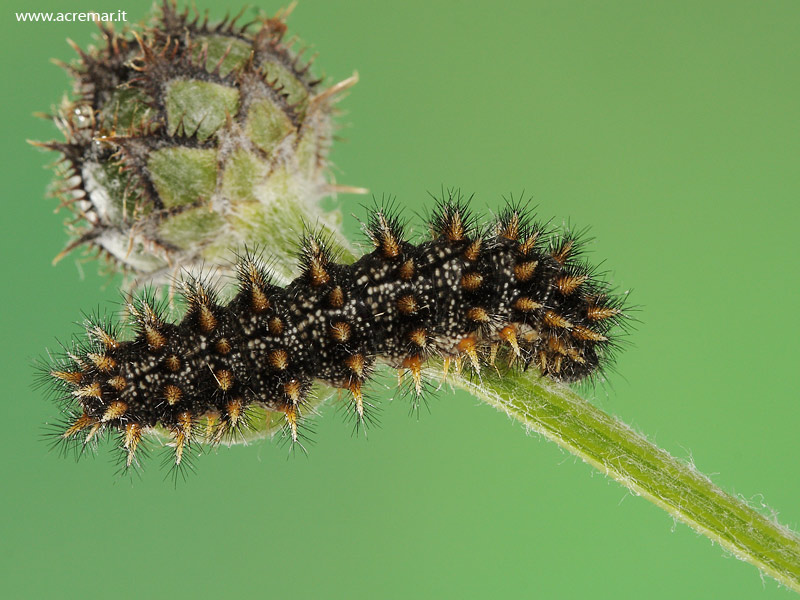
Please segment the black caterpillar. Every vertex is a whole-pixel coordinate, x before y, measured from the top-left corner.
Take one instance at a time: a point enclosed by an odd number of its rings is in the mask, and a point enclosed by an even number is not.
[[[377,359],[410,374],[416,396],[422,392],[422,368],[430,357],[442,357],[445,366],[466,360],[476,373],[491,363],[534,365],[545,375],[569,383],[597,374],[607,364],[616,345],[615,330],[624,317],[622,296],[614,296],[579,257],[580,247],[576,234],[551,234],[522,207],[511,202],[489,227],[479,227],[461,196],[452,194],[438,202],[429,221],[432,238],[417,245],[405,240],[403,223],[392,209],[377,208],[364,228],[375,249],[353,264],[337,264],[320,235],[308,232],[301,247],[301,275],[284,288],[274,285],[262,262],[251,252],[238,259],[239,291],[227,305],[220,304],[214,289],[197,279],[185,284],[186,314],[179,323],[170,323],[150,296],[127,302],[137,333],[132,341],[120,341],[118,327],[94,319],[87,327],[89,341],[46,366],[46,378],[56,381],[68,418],[56,437],[81,447],[107,433],[116,433],[126,467],[137,463],[136,454],[144,435],[158,427],[170,433],[174,452],[171,464],[180,465],[194,442],[215,444],[249,426],[249,409],[257,405],[283,414],[289,440],[297,442],[313,379],[348,391],[352,413],[361,424],[371,408],[362,391]]]

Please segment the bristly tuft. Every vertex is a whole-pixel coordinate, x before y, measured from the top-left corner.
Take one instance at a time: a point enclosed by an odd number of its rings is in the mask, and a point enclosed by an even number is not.
[[[411,397],[411,410],[417,414],[435,385],[423,374],[428,361],[441,359],[445,370],[479,380],[487,370],[536,367],[546,377],[565,382],[588,381],[610,367],[629,315],[625,297],[613,293],[598,272],[581,257],[586,233],[569,228],[555,233],[536,222],[527,206],[510,200],[491,225],[480,227],[462,193],[451,189],[439,201],[429,222],[434,238],[415,244],[406,240],[400,215],[391,199],[376,206],[365,228],[374,249],[352,264],[341,264],[331,241],[321,231],[307,228],[300,242],[300,275],[283,288],[277,285],[254,249],[239,254],[234,267],[239,291],[225,302],[207,278],[190,276],[182,283],[186,311],[180,322],[172,322],[151,291],[125,299],[132,326],[131,340],[109,318],[86,318],[87,342],[68,345],[60,356],[45,360],[40,369],[40,381],[48,380],[64,414],[50,438],[61,453],[79,456],[105,438],[113,438],[122,471],[139,468],[148,438],[166,439],[166,458],[172,478],[184,478],[202,448],[247,439],[253,429],[280,424],[283,440],[306,452],[309,420],[315,404],[311,385],[317,380],[341,390],[339,401],[357,433],[375,423],[379,406],[368,388],[378,360],[398,370],[399,387]]]

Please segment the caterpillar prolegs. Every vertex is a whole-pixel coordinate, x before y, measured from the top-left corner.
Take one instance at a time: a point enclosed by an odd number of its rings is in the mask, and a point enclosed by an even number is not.
[[[256,406],[281,413],[289,440],[296,444],[302,435],[312,381],[318,380],[346,391],[351,414],[363,425],[373,407],[364,398],[364,389],[378,360],[409,374],[415,397],[423,393],[423,367],[431,358],[443,359],[445,371],[453,362],[478,374],[485,368],[534,367],[547,377],[566,382],[580,381],[599,373],[610,361],[624,317],[622,296],[614,295],[581,258],[579,235],[547,231],[524,206],[510,202],[489,224],[480,225],[461,194],[450,194],[438,201],[427,223],[431,236],[418,244],[408,240],[399,214],[385,206],[376,208],[363,228],[375,248],[352,264],[339,264],[323,236],[309,231],[302,240],[299,276],[283,288],[275,284],[260,258],[250,251],[237,259],[238,293],[225,304],[211,286],[196,278],[184,283],[185,314],[179,322],[169,322],[163,309],[147,295],[126,302],[136,334],[124,341],[119,326],[94,320],[87,324],[88,340],[47,365],[45,376],[56,383],[68,417],[57,439],[82,447],[105,435],[115,434],[126,467],[138,464],[137,453],[149,432],[167,431],[174,451],[170,462],[179,466],[196,443],[216,444],[249,426],[251,409]]]

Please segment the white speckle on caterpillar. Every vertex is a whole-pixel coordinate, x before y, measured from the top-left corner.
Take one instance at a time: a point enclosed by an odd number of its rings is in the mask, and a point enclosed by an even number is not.
[[[485,365],[533,365],[546,376],[566,383],[590,378],[607,366],[618,339],[618,327],[624,318],[622,297],[614,296],[580,259],[581,243],[572,233],[550,234],[521,207],[511,202],[488,227],[478,227],[460,193],[452,193],[438,202],[429,223],[432,238],[417,244],[407,241],[399,218],[385,207],[376,209],[364,227],[375,248],[352,265],[338,264],[320,236],[309,232],[302,243],[300,275],[283,288],[274,284],[259,258],[248,252],[237,260],[239,291],[226,305],[218,301],[216,292],[199,279],[185,282],[186,316],[171,324],[151,297],[128,302],[136,333],[132,340],[121,340],[117,327],[94,322],[88,328],[90,342],[45,366],[45,377],[55,382],[68,417],[57,436],[60,441],[82,445],[107,433],[116,433],[126,467],[134,464],[144,436],[158,428],[170,433],[175,466],[186,460],[188,447],[201,442],[215,444],[249,426],[250,409],[259,407],[282,414],[292,443],[301,439],[311,385],[316,379],[350,394],[350,409],[358,424],[366,424],[373,406],[364,400],[364,389],[378,360],[411,375],[415,395],[422,394],[422,368],[432,357],[467,364],[478,374]]]

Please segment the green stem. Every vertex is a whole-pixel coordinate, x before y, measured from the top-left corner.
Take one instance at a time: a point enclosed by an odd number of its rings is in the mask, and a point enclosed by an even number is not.
[[[487,368],[480,379],[461,376],[448,378],[453,386],[464,390],[523,424],[528,430],[537,432],[623,485],[636,495],[646,498],[680,521],[719,544],[737,557],[752,564],[790,589],[800,592],[800,538],[792,531],[758,512],[741,500],[723,491],[690,464],[679,460],[653,444],[621,422],[596,407],[568,387],[540,375],[533,370],[520,373],[505,373],[501,376]],[[340,259],[351,263],[356,258],[345,245]],[[439,378],[444,376],[439,365],[428,370],[430,377]]]
[[[486,372],[480,381],[457,377],[452,383],[525,425],[528,430],[535,431],[617,481],[639,496],[643,496],[677,519],[721,545],[737,557],[750,563],[792,590],[800,592],[800,539],[794,532],[761,514],[742,501],[723,491],[691,465],[677,459],[653,444],[621,422],[591,404],[569,388],[529,371],[524,373],[498,375]]]

